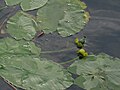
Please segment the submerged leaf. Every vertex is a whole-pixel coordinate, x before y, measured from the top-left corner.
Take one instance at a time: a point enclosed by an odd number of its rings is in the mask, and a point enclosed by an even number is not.
[[[79,76],[76,81],[75,79],[75,84],[77,84],[78,86],[82,86],[78,84],[81,84],[82,82],[83,87],[88,90],[116,90],[114,89],[110,89],[111,88],[115,88],[113,87],[112,86],[117,86],[116,88],[120,86],[120,61],[119,61],[120,59],[111,57],[111,56],[104,54],[99,54],[99,55],[92,57],[92,58],[88,56],[89,57],[84,58],[84,60],[79,60],[73,63],[68,69],[69,71],[75,74],[80,75],[80,77],[83,77],[82,81],[78,81],[82,79],[80,78],[79,80]],[[112,83],[113,85],[109,88],[109,83]],[[74,73],[73,70],[77,71]]]
[[[4,65],[4,68],[0,68],[0,76],[4,77],[6,79],[10,82],[17,86],[21,87],[27,90],[63,90],[70,86],[72,83],[72,79],[70,74],[59,65],[53,62],[49,61],[48,61],[45,59],[31,58],[33,57],[27,56],[19,57],[19,58],[15,56],[15,57],[10,58],[6,60],[7,59],[2,59],[0,63],[2,65]]]
[[[33,19],[25,14],[23,13],[25,12],[20,11],[18,12],[17,13],[17,14],[9,19],[9,21],[7,21],[7,32],[13,37],[18,40],[21,39],[30,40],[35,36],[36,32],[34,25],[34,19]]]
[[[22,9],[25,11],[32,10],[39,8],[43,6],[47,3],[48,0],[5,0],[6,4],[10,6],[18,4],[20,4]]]

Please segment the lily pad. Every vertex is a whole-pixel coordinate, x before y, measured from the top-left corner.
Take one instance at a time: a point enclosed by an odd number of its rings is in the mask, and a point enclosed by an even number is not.
[[[6,4],[10,6],[20,4],[21,8],[25,11],[32,10],[39,8],[43,6],[47,3],[48,0],[5,0]]]
[[[28,42],[24,40],[17,41],[11,38],[3,38],[5,39],[0,39],[0,58],[2,58],[6,56],[4,55],[9,56],[10,56],[14,55],[12,56],[17,55],[22,56],[25,55],[23,56],[28,55],[34,55],[39,56],[40,54],[40,49],[32,42]]]
[[[27,90],[63,90],[69,87],[73,83],[72,81],[71,74],[70,74],[61,66],[51,61],[46,61],[48,60],[41,58],[43,59],[33,58],[29,56],[23,56],[18,58],[18,57],[15,56],[7,59],[2,59],[0,63],[0,76],[4,77],[6,79],[13,84],[19,87],[21,87]]]
[[[46,34],[51,33],[55,31],[58,31],[59,34],[64,37],[76,34],[77,33],[81,30],[82,30],[86,23],[88,22],[89,14],[84,11],[84,10],[86,7],[86,5],[82,2],[78,0],[62,0],[64,1],[58,0],[50,0],[46,5],[39,9],[37,15],[38,15],[38,19],[39,25],[40,30],[43,30]]]
[[[59,20],[62,19],[62,18],[64,14],[64,5],[66,4],[65,1],[65,0],[60,1],[62,0],[49,0],[47,4],[43,7],[39,9],[37,13],[38,17],[39,27],[41,31],[42,29],[45,33],[49,34],[47,33],[51,33],[55,31],[56,31],[58,24]]]
[[[5,0],[6,4],[10,6],[19,4],[22,0]]]
[[[62,36],[64,37],[76,34],[77,33],[83,29],[86,23],[84,18],[84,14],[83,11],[79,10],[80,11],[66,11],[65,14],[64,18],[61,20],[59,20],[59,25],[57,29],[58,33]]]
[[[57,29],[58,33],[62,36],[64,37],[76,34],[77,33],[82,30],[89,20],[90,17],[88,13],[86,13],[84,9],[87,7],[85,3],[84,3],[79,0],[68,0],[67,4],[66,4],[64,12],[64,16],[63,19],[59,20],[59,25]]]
[[[28,15],[21,11],[20,11],[16,13],[16,15],[10,18],[8,22],[7,20],[7,32],[13,37],[17,40],[23,39],[28,40],[34,39],[32,38],[35,36],[36,32],[34,24],[34,19],[28,16]]]
[[[98,55],[93,57],[92,55],[92,58],[88,57],[89,58],[84,58],[83,60],[79,60],[73,63],[73,64],[67,69],[71,72],[80,76],[75,80],[75,84],[79,86],[82,86],[84,89],[89,90],[116,90],[112,88],[116,88],[114,87],[115,85],[117,89],[120,85],[120,59],[111,57],[111,56],[104,54],[100,54]],[[110,88],[109,86],[110,82],[112,84],[113,84]],[[74,69],[76,69],[76,72],[73,72]]]

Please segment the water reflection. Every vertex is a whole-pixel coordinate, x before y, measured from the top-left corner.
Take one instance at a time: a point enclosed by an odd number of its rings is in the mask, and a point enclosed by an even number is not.
[[[104,52],[108,54],[116,57],[120,57],[119,55],[120,51],[120,22],[120,8],[119,10],[115,8],[119,7],[119,5],[120,1],[118,0],[112,1],[114,0],[109,0],[105,1],[101,0],[98,2],[98,4],[102,7],[97,8],[96,4],[92,3],[94,4],[89,3],[89,1],[85,0],[84,0],[87,4],[88,2],[88,7],[90,8],[91,6],[91,9],[89,9],[91,14],[91,20],[86,27],[84,31],[84,35],[85,33],[88,37],[88,50],[93,52],[95,53]],[[94,0],[92,0],[92,2],[96,2],[97,3],[97,2]],[[108,7],[112,7],[110,8],[106,8]],[[107,3],[107,6],[106,5]]]

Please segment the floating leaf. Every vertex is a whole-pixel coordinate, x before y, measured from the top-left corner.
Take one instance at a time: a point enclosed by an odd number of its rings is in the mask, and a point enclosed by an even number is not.
[[[48,61],[45,59],[31,58],[33,57],[27,56],[25,56],[20,57],[14,57],[6,59],[2,59],[0,63],[1,68],[0,69],[0,75],[6,79],[10,82],[17,86],[21,87],[27,90],[63,90],[70,86],[72,83],[72,79],[70,74],[59,65],[53,62],[49,61]]]
[[[72,35],[78,32],[82,29],[83,29],[83,28],[88,21],[87,22],[89,15],[85,13],[84,9],[86,8],[86,5],[82,2],[78,0],[63,0],[65,1],[57,0],[50,0],[52,1],[48,1],[48,3],[46,5],[39,9],[37,14],[38,16],[39,28],[45,32],[46,33],[51,33],[55,31],[58,31],[59,34],[64,37]]]
[[[59,27],[57,29],[59,34],[64,37],[68,36],[73,35],[76,33],[77,33],[84,28],[84,27],[86,23],[84,18],[84,14],[81,10],[77,11],[78,10],[74,11],[69,11],[71,12],[66,11],[65,14],[64,18],[63,19],[59,21]]]
[[[117,86],[116,88],[120,86],[120,61],[119,61],[120,59],[111,57],[111,56],[104,54],[100,54],[98,55],[93,57],[89,57],[82,59],[84,60],[79,60],[73,63],[73,64],[67,69],[71,72],[78,75],[81,75],[75,80],[75,84],[77,84],[78,86],[82,86],[78,84],[82,84],[84,88],[84,89],[91,90],[116,90],[114,89],[110,89],[110,88],[114,88],[115,87],[111,87],[109,88],[109,83],[110,83],[114,84],[111,86]],[[77,70],[75,70],[76,72],[74,73],[73,71],[75,68]],[[82,76],[82,81],[80,81],[81,79]]]
[[[45,5],[48,1],[49,0],[23,0],[21,4],[21,8],[25,11],[32,10],[39,8]]]
[[[5,0],[6,4],[10,6],[19,4],[22,0]]]
[[[83,78],[81,75],[75,79],[74,84],[78,85],[79,87],[84,88],[83,82],[85,82],[84,76]]]
[[[40,29],[44,31],[46,33],[51,33],[55,31],[56,31],[58,24],[59,20],[62,19],[62,18],[64,14],[64,9],[65,1],[64,0],[60,1],[62,0],[49,0],[51,1],[47,1],[49,2],[43,7],[39,9],[37,14],[38,16],[38,20]]]
[[[89,14],[84,11],[84,10],[86,7],[86,5],[82,2],[78,0],[68,0],[65,12],[64,17],[63,19],[59,20],[59,25],[57,29],[58,33],[62,36],[64,37],[76,34],[77,33],[84,28],[85,24],[89,21],[87,21],[89,17]]]
[[[6,4],[10,6],[15,5],[20,3],[21,8],[25,11],[32,10],[39,8],[43,6],[47,3],[48,0],[5,0]]]
[[[24,56],[27,55],[35,55],[39,56],[40,53],[40,49],[38,47],[37,48],[33,42],[28,42],[24,40],[17,41],[13,39],[9,38],[3,38],[5,39],[0,39],[0,59],[2,56],[3,58],[5,54],[6,56],[10,55],[8,56],[17,55],[23,56],[24,54]]]
[[[117,61],[117,60],[113,62],[107,62],[109,63],[109,67],[106,67],[105,69],[105,73],[108,78],[109,82],[110,80],[112,84],[113,82],[115,85],[119,85],[120,87],[120,61]]]
[[[18,40],[21,39],[31,40],[34,36],[35,36],[36,32],[34,25],[34,19],[33,19],[23,12],[21,11],[19,11],[16,15],[10,18],[8,22],[7,20],[7,32],[13,37]]]

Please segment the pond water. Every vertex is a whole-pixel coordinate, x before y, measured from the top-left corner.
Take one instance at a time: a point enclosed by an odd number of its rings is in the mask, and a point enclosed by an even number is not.
[[[86,26],[83,31],[73,36],[65,38],[60,37],[60,36],[55,33],[53,34],[49,34],[36,39],[35,43],[42,48],[42,57],[45,57],[55,61],[56,62],[64,62],[72,59],[76,57],[77,57],[76,52],[77,49],[75,45],[74,44],[74,40],[76,37],[80,38],[84,35],[87,36],[87,42],[85,47],[88,52],[91,53],[97,54],[103,52],[112,56],[120,58],[119,54],[120,52],[120,0],[83,0],[87,5],[88,6],[87,10],[90,12],[91,18],[89,22]],[[5,10],[1,13],[0,14],[0,26],[3,19],[7,18],[3,16],[10,12],[13,8],[11,6],[10,8]],[[8,87],[7,88],[7,84],[3,83],[1,79],[0,81],[0,90],[13,90]],[[77,86],[73,85],[71,87],[66,90],[84,90]],[[0,0],[0,6],[4,5],[4,4],[3,0]],[[53,52],[51,53],[46,51],[58,51],[60,52]],[[66,64],[68,65],[63,65],[66,67],[70,64]],[[65,48],[65,51],[59,51],[60,50],[64,50]],[[20,9],[19,8],[15,9],[16,10]],[[0,37],[4,37],[2,36],[0,36]],[[34,13],[33,11],[32,13]],[[67,49],[69,50],[66,50]],[[6,88],[8,89],[5,89]]]

